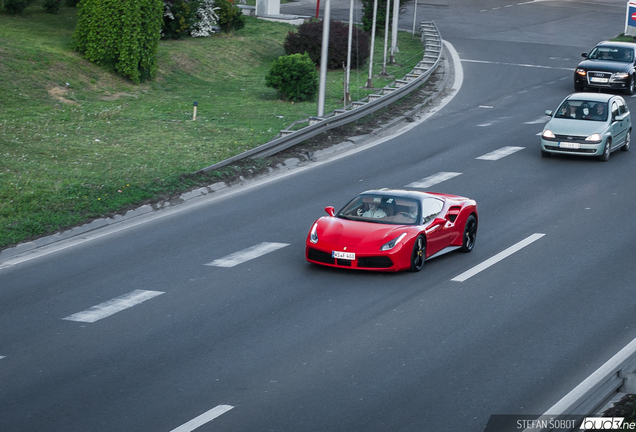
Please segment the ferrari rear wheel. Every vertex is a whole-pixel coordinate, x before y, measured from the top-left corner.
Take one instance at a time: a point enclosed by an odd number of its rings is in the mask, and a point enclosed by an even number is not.
[[[474,247],[476,241],[477,227],[477,220],[474,215],[471,214],[468,218],[465,225],[463,237],[463,243],[460,251],[467,253],[472,251]]]
[[[413,249],[411,259],[411,264],[410,271],[415,272],[419,272],[423,268],[425,260],[426,244],[424,236],[421,235],[416,238]]]

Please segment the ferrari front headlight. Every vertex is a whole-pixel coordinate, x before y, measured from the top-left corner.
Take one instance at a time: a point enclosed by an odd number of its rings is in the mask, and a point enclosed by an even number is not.
[[[385,251],[393,249],[406,235],[406,233],[404,233],[387,243],[382,246],[380,250]]]
[[[317,228],[318,222],[316,222],[313,226],[310,232],[310,242],[316,244],[318,241]]]

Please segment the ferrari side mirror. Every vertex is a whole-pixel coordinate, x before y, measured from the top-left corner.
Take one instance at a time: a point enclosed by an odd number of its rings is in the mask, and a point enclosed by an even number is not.
[[[335,208],[332,206],[327,206],[329,207],[325,207],[325,210],[329,216],[334,217],[335,215]]]

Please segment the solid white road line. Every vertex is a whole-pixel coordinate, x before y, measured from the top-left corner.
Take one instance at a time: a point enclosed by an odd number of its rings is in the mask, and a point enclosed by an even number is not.
[[[171,431],[172,432],[190,432],[207,423],[213,420],[228,411],[235,407],[228,405],[218,405],[218,406],[206,412],[184,424]]]
[[[264,242],[241,251],[237,252],[204,265],[222,267],[232,267],[242,263],[290,245],[283,243],[276,243]]]
[[[536,233],[510,247],[487,260],[452,279],[452,281],[462,282],[484,270],[500,261],[525,247],[544,236],[546,234]]]
[[[2,359],[6,357],[7,356],[0,356],[0,359]]]
[[[559,67],[547,66],[537,65],[525,64],[521,64],[501,62],[486,61],[482,60],[463,59],[460,61],[471,63],[489,64],[500,65],[513,66],[533,68],[546,69],[551,69],[564,70],[571,71],[571,68]]]
[[[425,189],[442,182],[457,176],[462,173],[450,172],[440,172],[440,173],[433,175],[412,183],[405,186],[408,187]]]
[[[491,161],[497,160],[516,152],[520,150],[524,149],[524,147],[507,146],[476,158],[482,160],[493,160]]]
[[[104,318],[131,307],[164,293],[165,292],[154,291],[136,290],[129,293],[100,304],[92,307],[86,310],[69,316],[63,319],[65,320],[91,323]]]

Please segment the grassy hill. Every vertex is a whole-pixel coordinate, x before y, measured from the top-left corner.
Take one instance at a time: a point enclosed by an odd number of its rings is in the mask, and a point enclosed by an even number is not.
[[[138,203],[192,187],[197,180],[185,175],[268,141],[294,121],[316,115],[317,101],[295,104],[279,101],[275,90],[265,87],[264,78],[275,59],[285,53],[282,46],[287,34],[294,26],[246,17],[246,27],[235,34],[160,42],[158,57],[159,71],[156,80],[136,85],[86,60],[72,50],[71,39],[77,18],[77,9],[64,7],[58,15],[45,14],[41,5],[35,3],[20,16],[0,15],[0,150],[0,249],[127,208]],[[401,77],[422,58],[422,46],[419,40],[404,32],[399,39],[400,54],[395,55],[398,65],[386,68],[390,74]],[[342,106],[344,71],[330,71],[328,78],[325,113]],[[369,91],[362,88],[367,82],[368,65],[362,65],[351,73],[351,90],[353,101],[364,97]],[[383,41],[377,39],[374,74],[381,71]],[[393,80],[374,78],[373,84],[379,88]],[[194,101],[198,103],[197,120],[192,120]]]

